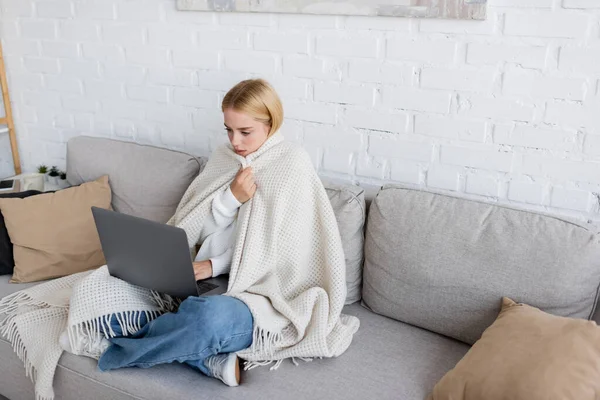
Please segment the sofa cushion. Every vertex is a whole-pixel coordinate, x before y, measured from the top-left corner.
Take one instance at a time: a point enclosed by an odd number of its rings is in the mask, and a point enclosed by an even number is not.
[[[94,181],[53,193],[46,193],[22,199],[0,199],[0,206],[13,247],[15,265],[11,282],[31,282],[60,277],[96,268],[106,263],[91,211],[92,206],[106,209],[110,207],[111,193],[107,175]]]
[[[0,275],[12,274],[14,269],[13,246],[7,231],[4,218],[0,211]],[[30,190],[30,191],[11,193],[4,193],[0,194],[0,198],[24,198],[43,193],[35,190]]]
[[[64,353],[59,363],[54,382],[55,398],[63,400],[85,400],[108,399],[112,400],[151,399],[244,399],[249,400],[307,398],[318,400],[343,399],[347,400],[384,399],[423,400],[438,380],[460,360],[468,350],[469,346],[451,339],[374,314],[355,303],[345,308],[344,313],[357,316],[361,321],[361,326],[348,350],[338,358],[318,360],[307,363],[299,361],[300,365],[296,367],[288,359],[275,371],[269,371],[269,367],[256,368],[242,373],[242,385],[232,390],[216,379],[206,377],[184,365],[178,364],[159,365],[148,369],[128,368],[103,373],[99,371],[95,360]],[[25,374],[22,362],[17,357],[8,343],[0,338],[0,394],[14,400],[28,400],[33,398],[33,386]],[[4,282],[0,276],[0,297]]]
[[[538,309],[504,298],[500,314],[494,323],[488,328],[454,369],[447,373],[435,387],[429,400],[545,400],[549,399],[574,400],[597,400],[600,395],[600,329],[594,322],[555,316],[542,312]]]
[[[361,300],[362,272],[364,258],[364,227],[366,215],[364,191],[361,187],[353,185],[337,183],[327,180],[322,180],[335,214],[339,229],[346,262],[346,279],[347,291],[346,304],[350,304]]]
[[[166,222],[175,212],[177,206],[185,191],[204,166],[204,159],[199,160],[188,154],[156,147],[108,139],[79,136],[69,140],[67,148],[67,177],[70,184],[75,185],[94,180],[103,175],[109,175],[113,195],[112,202],[113,209],[119,212],[144,218],[159,222]]]
[[[378,194],[370,208],[365,243],[365,263],[363,281],[363,300],[374,312],[473,344],[495,319],[500,310],[501,298],[505,296],[555,315],[589,319],[593,313],[600,280],[600,238],[590,227],[555,217],[393,185],[386,185]]]

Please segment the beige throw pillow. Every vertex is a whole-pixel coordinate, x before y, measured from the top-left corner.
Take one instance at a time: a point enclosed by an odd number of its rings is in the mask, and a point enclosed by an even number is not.
[[[0,210],[4,217],[7,230],[13,246],[15,266],[11,282],[16,283],[32,282],[64,276],[103,266],[105,262],[91,210],[92,206],[108,209],[111,203],[111,191],[108,181],[108,176],[103,176],[97,180],[53,193],[43,194],[23,199],[0,199]]]
[[[592,321],[553,316],[530,306],[518,304],[504,297],[501,311],[495,322],[488,328],[454,369],[448,372],[435,387],[428,400],[591,400],[600,398],[600,328]]]

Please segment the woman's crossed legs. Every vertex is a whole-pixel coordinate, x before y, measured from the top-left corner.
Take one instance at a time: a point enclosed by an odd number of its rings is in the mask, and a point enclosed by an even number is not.
[[[111,345],[103,354],[98,363],[100,370],[104,371],[127,367],[136,367],[147,368],[158,364],[176,362],[188,364],[206,375],[219,378],[229,385],[235,385],[239,380],[239,372],[236,358],[232,353],[245,349],[252,344],[253,332],[253,317],[245,303],[232,297],[220,295],[216,296],[188,297],[180,306],[176,313],[167,313],[148,323],[139,331],[128,337],[117,337],[110,339]],[[235,383],[231,381],[231,371],[223,371],[224,368],[232,368],[231,361],[235,362],[237,375]],[[110,325],[118,335],[121,331],[119,324],[113,319]]]

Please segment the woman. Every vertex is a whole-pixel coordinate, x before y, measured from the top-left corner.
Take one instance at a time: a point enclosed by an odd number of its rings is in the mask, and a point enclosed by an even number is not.
[[[241,82],[229,91],[222,102],[222,109],[224,116],[224,124],[232,149],[238,154],[245,157],[255,152],[261,147],[268,137],[278,131],[283,121],[283,108],[280,100],[276,93],[268,83],[262,80],[251,80]],[[217,196],[213,201],[211,218],[205,226],[201,239],[202,245],[197,255],[194,265],[196,279],[200,280],[228,273],[231,262],[232,250],[232,237],[234,230],[237,211],[241,205],[251,199],[256,191],[256,184],[251,167],[241,168],[231,185],[221,196]],[[264,105],[254,103],[260,98]]]
[[[201,246],[195,258],[194,271],[197,280],[230,273],[227,295],[190,297],[183,302],[176,313],[167,313],[147,324],[130,338],[120,337],[111,339],[112,344],[99,360],[100,370],[134,366],[145,367],[176,361],[188,364],[209,376],[220,379],[229,386],[238,386],[240,379],[238,352],[253,366],[276,361],[278,366],[283,359],[297,357],[334,357],[345,351],[358,327],[358,319],[340,314],[345,298],[345,265],[338,228],[329,201],[306,152],[292,144],[288,144],[278,132],[283,120],[283,109],[278,95],[265,80],[248,80],[239,83],[227,93],[221,105],[230,145],[217,149],[202,172],[185,193],[174,216],[168,223],[185,229],[191,249],[199,242]]]

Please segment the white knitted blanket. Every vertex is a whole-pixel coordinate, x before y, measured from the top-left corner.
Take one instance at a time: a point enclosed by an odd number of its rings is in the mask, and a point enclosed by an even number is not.
[[[227,294],[243,301],[249,306],[254,318],[254,335],[252,347],[238,354],[248,361],[246,369],[276,361],[275,368],[286,358],[336,357],[346,350],[359,326],[358,318],[341,314],[346,296],[345,271],[346,266],[339,230],[330,201],[306,151],[296,144],[284,141],[281,133],[275,133],[254,153],[246,157],[238,156],[228,144],[217,149],[211,157],[202,173],[196,178],[184,195],[175,214],[168,223],[182,228],[186,231],[190,248],[199,240],[206,217],[210,211],[212,199],[227,189],[241,166],[252,165],[258,189],[253,198],[240,207],[236,227],[236,235]]]
[[[105,265],[94,271],[87,271],[51,281],[17,292],[0,300],[0,332],[12,345],[19,358],[24,362],[26,374],[35,384],[36,400],[50,400],[54,399],[53,380],[55,371],[64,348],[75,355],[82,355],[98,359],[108,345],[105,337],[116,336],[109,324],[111,317],[115,317],[125,335],[133,334],[142,327],[138,318],[141,312],[150,320],[167,311],[174,310],[175,304],[171,298],[127,283],[111,276]]]

